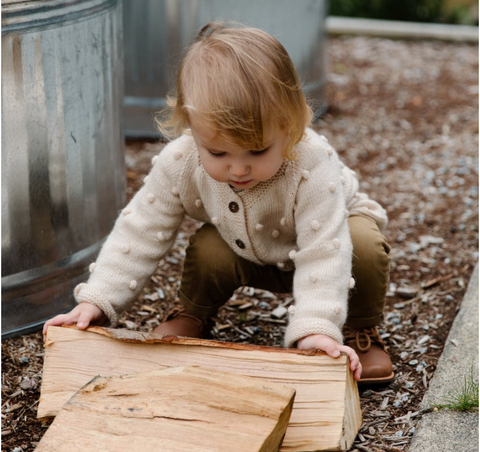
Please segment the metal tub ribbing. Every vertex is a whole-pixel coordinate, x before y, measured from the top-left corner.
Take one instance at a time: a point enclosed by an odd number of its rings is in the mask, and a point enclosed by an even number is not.
[[[119,0],[67,0],[33,1],[3,0],[2,5],[2,339],[37,330],[46,319],[74,306],[73,287],[87,277],[88,265],[93,261],[125,201],[124,143],[122,118],[123,86],[122,6]]]

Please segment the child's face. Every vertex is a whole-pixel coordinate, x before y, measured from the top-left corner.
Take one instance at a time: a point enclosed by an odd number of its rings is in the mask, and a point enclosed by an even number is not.
[[[226,182],[235,188],[242,189],[252,188],[260,182],[268,180],[278,172],[284,160],[284,153],[287,142],[287,134],[279,129],[270,137],[264,150],[249,150],[229,143],[217,136],[214,129],[191,119],[190,124],[192,135],[197,147],[202,165],[207,173],[215,180],[219,182]]]

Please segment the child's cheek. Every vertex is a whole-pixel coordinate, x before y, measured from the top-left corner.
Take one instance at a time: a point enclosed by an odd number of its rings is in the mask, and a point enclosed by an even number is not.
[[[207,174],[215,180],[219,182],[226,182],[224,175],[221,169],[221,165],[217,163],[207,159],[203,159],[202,164]]]
[[[264,181],[271,179],[279,170],[283,162],[283,158],[275,156],[276,157],[264,161],[262,164],[257,166],[257,179]]]

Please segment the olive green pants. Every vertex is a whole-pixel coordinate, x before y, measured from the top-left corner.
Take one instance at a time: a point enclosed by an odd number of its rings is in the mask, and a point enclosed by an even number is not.
[[[292,293],[294,271],[285,272],[273,265],[261,266],[238,256],[221,237],[216,228],[209,224],[205,224],[191,236],[187,249],[179,295],[181,302],[188,312],[200,318],[206,318],[215,315],[220,307],[228,301],[236,289],[242,286],[249,286],[278,293]],[[348,221],[353,247],[352,273],[356,282],[354,287],[350,292],[348,308],[347,325],[352,328],[359,329],[375,326],[382,321],[386,294],[389,281],[389,255],[390,248],[374,220],[364,216],[356,215],[350,217]]]

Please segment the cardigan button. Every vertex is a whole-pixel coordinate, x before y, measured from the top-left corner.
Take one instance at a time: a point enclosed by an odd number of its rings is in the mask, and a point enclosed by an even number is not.
[[[239,239],[237,239],[235,243],[236,243],[236,244],[239,248],[244,249],[245,247],[245,246],[244,242]]]
[[[229,210],[234,213],[238,212],[239,210],[239,205],[235,202],[230,202],[229,205]]]

